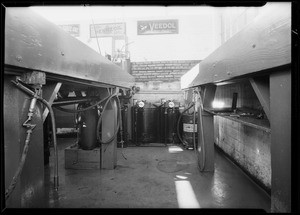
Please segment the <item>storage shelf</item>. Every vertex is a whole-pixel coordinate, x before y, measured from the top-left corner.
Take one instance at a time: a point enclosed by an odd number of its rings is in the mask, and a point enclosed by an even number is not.
[[[206,109],[204,110],[214,115],[220,116],[246,125],[250,127],[251,127],[262,130],[268,133],[272,133],[271,132],[270,124],[268,119],[257,119],[256,117],[252,116],[243,116],[238,114],[236,114],[240,116],[233,116],[231,115],[236,115],[232,112],[221,112],[217,113],[212,110]]]

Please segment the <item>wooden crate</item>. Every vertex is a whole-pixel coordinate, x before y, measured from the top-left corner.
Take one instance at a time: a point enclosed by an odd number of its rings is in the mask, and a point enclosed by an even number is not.
[[[85,150],[79,149],[75,147],[70,146],[64,150],[65,154],[65,169],[100,169],[100,148],[96,148],[92,150]]]

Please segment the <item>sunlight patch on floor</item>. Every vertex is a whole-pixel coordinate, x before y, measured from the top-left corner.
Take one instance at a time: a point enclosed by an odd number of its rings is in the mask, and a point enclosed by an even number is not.
[[[180,181],[175,181],[176,190],[177,194],[177,199],[179,208],[200,208],[200,206],[199,202],[198,202],[193,189],[189,181],[183,180],[178,180]]]
[[[184,151],[183,150],[183,149],[177,146],[169,146],[168,149],[169,153],[176,153]]]

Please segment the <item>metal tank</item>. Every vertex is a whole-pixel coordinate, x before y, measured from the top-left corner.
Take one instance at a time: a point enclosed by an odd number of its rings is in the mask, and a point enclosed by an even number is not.
[[[150,103],[149,103],[142,101],[138,101],[136,105],[132,108],[133,112],[132,117],[133,115],[133,136],[134,142],[136,145],[140,145],[142,143],[152,143],[157,141],[157,128],[158,124],[157,117],[157,108]]]
[[[159,125],[160,133],[159,131],[160,139],[159,137],[160,142],[165,143],[179,143],[179,140],[176,131],[177,122],[179,117],[179,103],[175,103],[172,101],[168,101],[163,104],[163,105],[159,107],[158,112],[159,110],[159,115],[160,121]]]
[[[81,112],[77,115],[78,133],[78,142],[79,148],[83,149],[84,150],[91,150],[97,147],[97,136],[96,132],[98,116],[98,111],[96,107],[95,107],[85,111]],[[85,108],[90,106],[90,104],[84,103],[78,105],[78,109]]]
[[[193,141],[194,124],[193,121],[193,113],[191,114],[187,113],[183,113],[182,118],[182,138],[186,143],[185,147],[188,148],[194,148]],[[197,116],[198,114],[196,112],[195,123],[195,140],[196,144],[198,140],[197,125]]]

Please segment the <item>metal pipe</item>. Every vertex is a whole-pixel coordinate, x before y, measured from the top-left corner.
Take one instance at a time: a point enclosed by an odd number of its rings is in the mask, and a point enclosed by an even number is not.
[[[138,141],[137,126],[138,113],[138,109],[136,106],[134,109],[134,114],[135,118],[134,123],[134,128],[135,136],[134,134],[135,138],[135,144],[138,145]]]
[[[78,98],[74,99],[60,100],[54,102],[52,105],[53,107],[56,106],[62,106],[66,105],[79,103],[84,102],[88,102],[92,100],[92,98],[86,98],[76,99]]]
[[[120,138],[121,148],[123,148],[123,142],[124,144],[123,135],[123,126],[122,122],[123,124],[122,117],[121,107],[119,111],[120,117]],[[125,111],[125,106],[124,108],[124,113]]]
[[[167,145],[167,136],[168,138],[167,131],[168,113],[168,105],[167,107],[165,102],[164,107],[164,144]]]
[[[16,81],[18,82],[12,80],[10,81],[18,87],[18,88],[22,90],[26,93],[32,96],[34,96],[35,93],[23,85],[19,83],[21,82]]]
[[[30,114],[31,112],[32,114],[34,110],[36,105],[37,98],[35,95],[31,101],[29,109]]]
[[[77,113],[85,111],[93,108],[103,102],[107,99],[109,99],[110,96],[109,96],[105,98],[86,108],[78,110],[72,110],[59,107],[55,107],[56,109],[69,113]]]
[[[51,119],[52,129],[53,142],[54,148],[54,155],[55,159],[54,170],[54,188],[57,192],[59,184],[58,171],[58,150],[57,146],[56,131],[56,126],[54,113],[52,108],[50,104],[44,99],[40,97],[38,97],[38,100],[45,104],[49,111]]]

